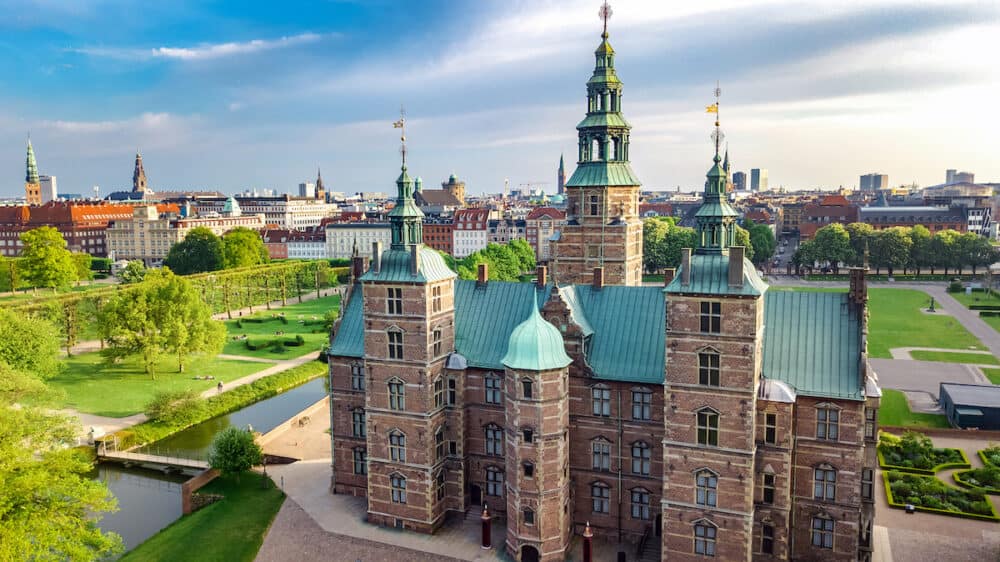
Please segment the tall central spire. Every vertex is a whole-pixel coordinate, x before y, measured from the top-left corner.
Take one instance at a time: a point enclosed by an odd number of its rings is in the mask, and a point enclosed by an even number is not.
[[[401,108],[399,120],[393,123],[394,128],[401,128],[401,173],[397,179],[397,195],[395,206],[388,215],[390,220],[392,237],[391,248],[396,249],[404,249],[408,246],[422,243],[422,222],[424,214],[416,205],[413,198],[414,182],[407,172],[406,160],[405,111]]]
[[[714,130],[711,135],[715,151],[713,159],[713,165],[707,174],[702,204],[696,214],[698,243],[697,253],[720,253],[734,245],[736,228],[735,220],[738,215],[726,199],[727,171],[721,164],[720,148],[724,137],[720,124],[719,111],[721,89],[717,86],[714,91],[716,102],[707,107],[707,112],[715,114]]]
[[[26,171],[25,182],[31,184],[39,184],[39,178],[36,160],[32,145],[29,137],[27,144],[26,167]]]

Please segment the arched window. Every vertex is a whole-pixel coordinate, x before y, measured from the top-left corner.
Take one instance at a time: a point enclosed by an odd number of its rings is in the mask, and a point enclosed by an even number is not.
[[[632,473],[639,475],[650,475],[651,453],[651,447],[645,442],[640,441],[632,444],[631,454],[632,458]]]
[[[636,488],[631,491],[631,511],[633,519],[637,519],[646,520],[650,519],[650,492],[643,488]]]
[[[591,161],[596,161],[601,159],[600,141],[595,137],[590,143],[590,151]]]
[[[595,513],[609,513],[610,509],[610,487],[606,484],[602,482],[595,482],[591,485],[592,505],[592,511]]]
[[[498,497],[503,495],[503,483],[504,475],[502,470],[496,467],[491,466],[486,469],[486,494],[489,496],[496,496]]]
[[[392,502],[395,503],[406,504],[406,478],[400,474],[394,472],[390,477],[391,488],[392,492]]]
[[[406,462],[406,438],[404,434],[398,430],[394,430],[389,433],[389,440],[390,456],[391,460],[399,462]]]
[[[592,387],[592,411],[594,416],[610,417],[611,390],[607,385],[599,384]]]
[[[502,388],[502,378],[491,372],[485,376],[485,400],[487,404],[501,404]]]
[[[696,473],[696,504],[712,507],[717,506],[718,476],[715,472],[707,469],[702,469]]]
[[[394,377],[388,381],[389,405],[390,409],[395,410],[405,410],[405,383],[400,379]]]
[[[837,472],[833,467],[828,464],[821,464],[814,469],[814,499],[833,501],[836,499],[836,484]]]
[[[503,456],[503,430],[495,424],[488,424],[485,429],[485,433],[486,455]]]
[[[360,408],[352,410],[352,435],[356,438],[362,438],[366,437],[365,411]]]
[[[697,412],[697,442],[702,445],[714,446],[718,446],[719,422],[719,413],[711,408],[703,408]]]
[[[598,438],[592,441],[592,469],[600,471],[610,471],[610,454],[611,446],[610,442],[603,438]]]
[[[833,545],[835,522],[831,517],[825,514],[818,514],[812,518],[811,533],[811,542],[814,547],[832,549]]]
[[[700,520],[695,522],[694,527],[694,553],[706,556],[715,556],[716,548],[717,527],[711,521],[705,520]]]
[[[699,353],[699,384],[707,386],[720,386],[720,355],[713,349],[709,348]]]

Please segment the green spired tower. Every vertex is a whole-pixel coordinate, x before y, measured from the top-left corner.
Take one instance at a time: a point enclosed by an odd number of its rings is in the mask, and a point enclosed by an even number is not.
[[[25,186],[26,202],[30,205],[39,205],[42,203],[39,177],[36,160],[32,145],[29,137],[27,144],[26,167]]]
[[[714,164],[707,174],[702,204],[696,214],[698,245],[695,253],[702,254],[719,253],[735,245],[736,221],[738,214],[727,201],[727,186],[728,174],[725,166],[721,165],[720,146],[723,136],[717,114],[716,113],[715,129],[711,135],[715,145]]]
[[[614,67],[615,52],[608,41],[607,22],[612,10],[605,2],[599,14],[604,21],[603,40],[595,52],[595,69],[587,84],[587,115],[578,125],[578,160],[576,169],[565,185],[568,207],[567,225],[563,228],[555,248],[553,272],[560,283],[589,283],[599,267],[606,284],[637,285],[641,283],[642,252],[642,225],[638,215],[638,202],[640,183],[629,163],[629,138],[631,127],[622,114],[622,86]]]

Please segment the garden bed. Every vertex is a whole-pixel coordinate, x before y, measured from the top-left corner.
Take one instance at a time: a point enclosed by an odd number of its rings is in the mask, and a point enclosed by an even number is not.
[[[1000,495],[1000,469],[987,464],[986,467],[961,471],[954,473],[954,478],[957,484],[964,487],[977,489],[992,495]]]
[[[932,476],[924,476],[892,470],[882,472],[889,507],[904,509],[911,504],[915,510],[930,513],[988,521],[1000,521],[992,504],[983,491],[974,489],[966,490],[952,487]]]
[[[978,454],[983,463],[987,466],[991,466],[996,468],[1000,468],[1000,446],[991,446],[978,452]]]
[[[970,468],[971,464],[963,451],[959,449],[945,448],[933,448],[931,439],[920,433],[907,431],[901,437],[884,432],[880,432],[877,453],[880,467],[887,470],[895,470],[917,474],[932,475],[939,470],[958,468]]]

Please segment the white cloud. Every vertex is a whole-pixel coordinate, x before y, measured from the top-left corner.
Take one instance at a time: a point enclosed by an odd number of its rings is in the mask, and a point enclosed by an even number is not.
[[[273,39],[255,39],[243,42],[205,43],[189,47],[178,47],[164,46],[148,49],[105,47],[87,47],[75,49],[76,52],[92,56],[129,60],[164,59],[186,61],[202,61],[249,54],[313,43],[335,34],[305,33]]]
[[[131,118],[118,120],[92,121],[69,121],[65,120],[43,121],[39,124],[41,128],[63,133],[100,133],[139,129],[146,130],[161,129],[176,123],[178,118],[168,113],[157,113],[147,112]]]

